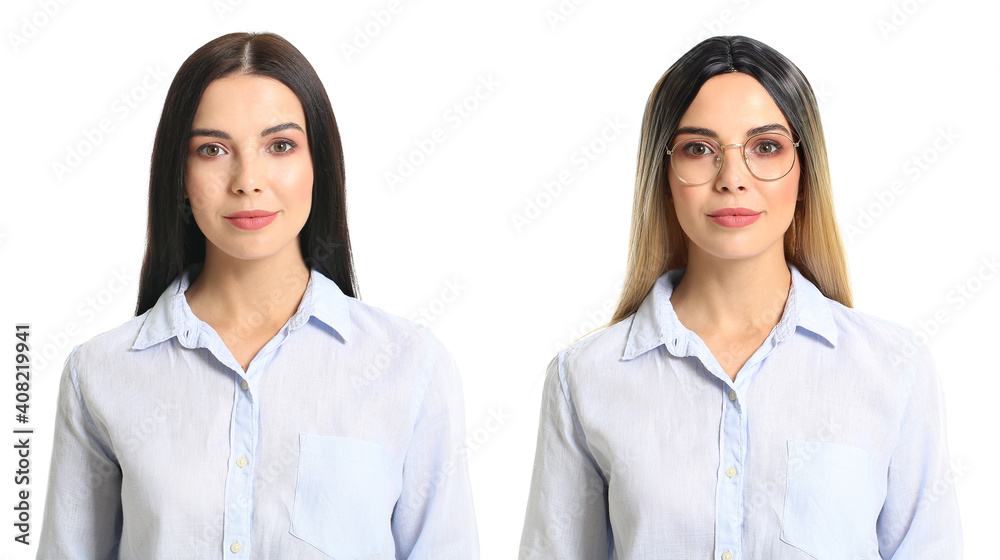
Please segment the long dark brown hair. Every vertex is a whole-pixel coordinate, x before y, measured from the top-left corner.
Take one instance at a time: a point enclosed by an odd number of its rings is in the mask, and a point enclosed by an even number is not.
[[[316,72],[301,52],[285,39],[273,33],[233,33],[217,38],[195,51],[180,67],[169,88],[155,137],[150,172],[147,241],[140,279],[136,315],[140,315],[152,307],[168,285],[190,265],[204,262],[206,240],[193,218],[188,200],[184,197],[186,160],[191,127],[203,93],[212,81],[234,74],[260,75],[278,80],[294,92],[303,106],[314,177],[311,212],[299,236],[301,252],[307,266],[333,280],[345,294],[355,298],[357,291],[346,216],[345,175],[342,145],[329,98]]]

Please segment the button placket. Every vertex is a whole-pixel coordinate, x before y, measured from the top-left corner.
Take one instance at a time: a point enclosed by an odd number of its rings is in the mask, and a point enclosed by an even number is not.
[[[228,551],[233,554],[249,553],[249,548],[253,503],[253,470],[252,460],[255,455],[258,436],[258,420],[259,411],[248,383],[237,371],[233,381],[238,387],[234,394],[234,405],[231,424],[231,437],[232,445],[229,471],[226,482],[226,496],[224,530],[225,542],[231,543]],[[248,378],[256,364],[252,364],[247,372]]]
[[[717,483],[716,551],[724,551],[718,558],[730,560],[734,557],[733,551],[739,551],[740,543],[742,539],[743,497],[744,486],[742,473],[745,450],[745,415],[736,390],[724,382],[721,388],[722,419],[720,429],[720,464]]]

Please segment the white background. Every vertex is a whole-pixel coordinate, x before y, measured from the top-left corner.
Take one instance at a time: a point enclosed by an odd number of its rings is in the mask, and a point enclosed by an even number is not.
[[[847,247],[857,309],[927,333],[947,394],[951,448],[969,558],[991,557],[1000,488],[996,476],[996,360],[1000,280],[983,262],[1000,259],[997,195],[997,51],[993,40],[998,12],[995,3],[885,0],[849,3],[758,0],[659,3],[553,0],[482,3],[403,0],[387,23],[376,23],[389,1],[340,2],[184,1],[149,7],[133,2],[20,1],[3,3],[3,124],[7,137],[1,157],[3,209],[0,219],[0,372],[0,431],[14,430],[14,324],[29,321],[36,360],[31,387],[31,547],[14,543],[13,435],[0,454],[0,549],[11,558],[32,558],[41,524],[58,378],[70,347],[128,320],[133,312],[144,242],[149,157],[163,99],[178,65],[200,45],[226,32],[276,31],[297,46],[314,65],[329,91],[345,148],[351,233],[363,301],[407,317],[420,313],[456,357],[464,377],[473,483],[484,560],[515,558],[531,472],[543,369],[557,350],[607,320],[623,278],[640,121],[645,100],[662,71],[699,40],[714,34],[743,34],[762,40],[793,60],[809,78],[819,97],[830,155],[838,216]],[[437,127],[447,137],[394,189],[385,178]],[[531,200],[545,207],[520,231],[511,221]],[[554,196],[541,193],[565,169],[574,180]],[[609,121],[623,128],[612,142],[597,141]],[[472,110],[458,123],[452,106],[463,103]],[[92,131],[106,118],[113,127],[99,138]],[[599,152],[582,167],[580,147]]]

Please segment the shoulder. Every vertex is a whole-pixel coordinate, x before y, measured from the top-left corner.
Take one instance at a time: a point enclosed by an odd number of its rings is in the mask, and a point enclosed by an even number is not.
[[[133,318],[119,326],[99,334],[75,347],[70,355],[70,359],[75,367],[82,365],[98,365],[121,360],[126,353],[130,352],[150,311],[146,312]]]
[[[430,330],[424,325],[369,304],[352,297],[347,297],[347,306],[353,335],[362,343],[389,343],[408,346],[417,346],[430,350],[439,347],[440,343]]]
[[[349,345],[354,347],[357,356],[365,356],[379,370],[395,371],[397,375],[407,377],[404,372],[413,372],[420,383],[428,383],[433,378],[443,376],[457,382],[457,366],[451,354],[437,336],[426,326],[353,298],[347,298],[351,329],[351,338]]]
[[[368,365],[362,369],[355,388],[366,387],[381,393],[383,399],[389,391],[402,391],[410,397],[417,406],[434,406],[440,402],[462,403],[462,380],[454,358],[437,336],[426,326],[353,298],[348,298],[348,311],[351,323],[351,338],[348,345],[354,347],[353,355],[360,357]]]
[[[574,384],[618,370],[623,367],[623,357],[629,334],[635,315],[631,315],[623,320],[590,333],[557,353],[549,365],[549,377],[557,376],[563,384]]]
[[[915,343],[916,337],[912,330],[899,324],[846,306],[834,300],[830,300],[830,309],[837,327],[838,344],[845,344],[848,348],[867,347],[878,348],[883,351],[898,351]]]
[[[927,345],[927,335],[923,333],[916,333],[911,329],[896,323],[843,305],[831,300],[830,305],[838,333],[837,349],[841,356],[850,356],[858,365],[858,370],[872,373],[881,371],[890,374],[893,381],[917,381],[917,377],[926,378],[936,376],[933,358]]]

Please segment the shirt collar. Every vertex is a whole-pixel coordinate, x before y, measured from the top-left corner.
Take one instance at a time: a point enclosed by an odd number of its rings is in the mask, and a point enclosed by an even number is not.
[[[197,347],[202,322],[191,310],[184,294],[190,285],[191,280],[201,270],[201,263],[189,267],[167,287],[147,314],[132,348],[138,350],[147,348],[176,336],[182,345],[189,348]],[[345,341],[349,339],[351,331],[347,297],[334,282],[318,271],[312,269],[308,283],[299,306],[287,324],[290,331],[303,326],[312,316],[332,329]]]
[[[682,356],[688,355],[689,330],[681,324],[671,304],[670,297],[675,286],[683,276],[686,266],[668,270],[658,279],[636,312],[631,326],[622,359],[629,360],[664,344],[673,355]],[[791,285],[782,316],[775,328],[775,342],[779,342],[794,333],[797,327],[813,332],[836,347],[837,331],[831,308],[831,303],[814,284],[804,277],[794,265],[787,263],[791,274]]]

